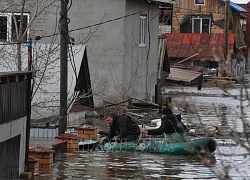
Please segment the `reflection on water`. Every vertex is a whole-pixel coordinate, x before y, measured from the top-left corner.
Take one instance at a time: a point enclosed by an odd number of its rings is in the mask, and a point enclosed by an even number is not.
[[[217,175],[225,175],[224,168],[222,167],[228,166],[228,175],[234,179],[250,179],[250,175],[247,173],[250,168],[249,153],[247,154],[246,150],[236,145],[234,141],[220,138],[216,140],[218,147],[209,167],[203,164],[199,157],[189,156],[172,156],[146,153],[130,152],[81,152],[74,154],[69,154],[59,155],[56,161],[51,168],[39,176],[35,177],[35,180],[47,179],[45,180],[54,179],[58,180],[75,179],[151,179],[218,179]],[[185,100],[188,102],[193,111],[188,114],[184,115],[184,122],[189,119],[193,122],[202,122],[206,127],[208,125],[221,123],[227,119],[226,125],[238,131],[242,131],[242,124],[238,116],[239,108],[237,107],[240,102],[230,97],[204,97],[196,96],[182,97],[178,96],[172,100],[181,103]],[[202,93],[213,94],[224,94],[216,89],[206,89],[202,91]],[[237,95],[238,90],[232,90],[232,94]],[[187,91],[196,92],[195,88],[191,88]],[[246,113],[250,113],[249,107],[246,106]],[[223,115],[221,119],[218,115]]]
[[[140,153],[114,152],[110,153],[102,152],[96,153],[98,152],[92,153],[87,152],[85,153],[71,154],[65,155],[61,155],[57,161],[51,169],[51,171],[44,175],[36,177],[36,179],[44,178],[55,179],[165,179],[169,177],[176,179],[181,179],[185,178],[192,179],[195,177],[206,177],[213,178],[216,176],[211,173],[209,169],[203,165],[198,157],[186,156],[177,156],[159,155]]]
[[[250,177],[247,173],[250,166],[249,160],[243,155],[247,152],[245,150],[239,147],[234,147],[221,143],[212,159],[210,159],[210,166],[205,166],[199,157],[191,156],[176,156],[153,154],[148,153],[132,152],[81,152],[73,154],[69,154],[59,155],[56,161],[51,168],[39,176],[35,177],[35,180],[48,179],[89,179],[169,179],[217,179],[215,174],[223,174],[222,167],[224,165],[232,165],[236,166],[229,171],[229,175],[234,179],[244,179],[241,177],[250,178]],[[220,142],[224,142],[224,140],[220,140]],[[230,154],[234,156],[226,156]],[[240,169],[238,172],[236,167]]]

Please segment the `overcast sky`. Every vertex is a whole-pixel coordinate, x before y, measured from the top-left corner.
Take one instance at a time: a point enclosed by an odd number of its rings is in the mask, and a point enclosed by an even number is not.
[[[249,2],[250,0],[230,0],[233,2],[239,4],[243,4],[241,3],[245,4]]]

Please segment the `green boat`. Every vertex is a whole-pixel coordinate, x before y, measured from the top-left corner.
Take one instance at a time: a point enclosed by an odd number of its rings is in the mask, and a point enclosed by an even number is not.
[[[208,138],[202,138],[191,140],[192,141],[173,143],[168,142],[163,138],[148,138],[142,139],[142,140],[138,145],[138,142],[134,142],[112,143],[107,143],[103,145],[103,150],[108,151],[117,152],[136,151],[154,153],[163,154],[182,155],[197,154],[201,154],[212,153],[215,151],[216,147],[216,143],[212,138],[206,137]]]

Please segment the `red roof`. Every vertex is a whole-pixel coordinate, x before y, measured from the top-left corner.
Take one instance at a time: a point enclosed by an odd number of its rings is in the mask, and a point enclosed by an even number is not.
[[[205,59],[214,60],[216,55],[218,58],[223,59],[223,48],[224,34],[220,33],[203,34],[201,33],[168,33],[166,34],[168,49],[168,54],[169,58],[184,58],[192,56],[198,53],[200,54],[196,55],[193,59]],[[229,34],[228,41],[228,51],[229,53],[233,51],[234,41],[235,35],[233,34]]]

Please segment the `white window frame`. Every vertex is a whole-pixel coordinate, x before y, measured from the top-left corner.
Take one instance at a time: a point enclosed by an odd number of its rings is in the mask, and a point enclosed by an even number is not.
[[[140,17],[140,21],[139,36],[139,47],[146,47],[146,20],[147,16],[145,15],[141,15]]]
[[[205,6],[205,1],[207,0],[204,0],[204,3],[196,3],[196,0],[194,0],[194,5],[199,6]]]
[[[15,15],[19,15],[20,17],[21,13],[13,13],[15,14],[9,13],[0,13],[0,16],[3,17],[7,17],[7,37],[6,42],[10,42],[14,41],[12,39],[12,16]],[[23,13],[24,16],[27,16],[27,25],[29,24],[30,20],[30,14],[28,13]],[[28,28],[27,35],[27,40],[29,37],[29,30]]]
[[[211,31],[211,18],[205,18],[197,17],[193,17],[192,20],[192,33],[194,33],[194,21],[195,19],[199,19],[200,21],[200,33],[202,33],[202,20],[204,19],[208,19],[209,21],[209,34]]]

